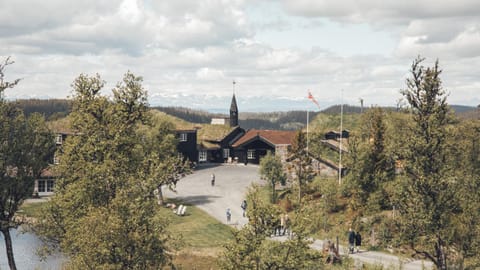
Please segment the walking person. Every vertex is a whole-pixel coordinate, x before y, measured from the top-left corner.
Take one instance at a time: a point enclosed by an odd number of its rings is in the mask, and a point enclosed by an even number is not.
[[[226,212],[227,224],[229,224],[231,220],[231,212],[230,208],[227,208]]]
[[[279,235],[282,235],[282,237],[285,233],[284,234],[285,230],[285,215],[282,213],[280,217],[280,226]]]
[[[355,239],[355,232],[351,229],[353,228],[349,228],[348,237],[349,249],[349,253],[354,253]]]
[[[284,223],[283,230],[282,234],[285,235],[287,230],[288,228],[289,230],[289,224],[290,222],[288,214],[285,214],[284,217]],[[288,234],[289,236],[290,234],[290,229]]]
[[[211,186],[213,187],[215,184],[215,175],[213,172],[211,175]]]
[[[244,199],[241,205],[241,208],[243,212],[243,217],[247,216],[246,215],[247,203],[246,199],[245,201]]]
[[[362,236],[361,236],[360,232],[357,231],[355,235],[355,244],[357,253],[361,251],[358,249],[360,248],[362,240]]]

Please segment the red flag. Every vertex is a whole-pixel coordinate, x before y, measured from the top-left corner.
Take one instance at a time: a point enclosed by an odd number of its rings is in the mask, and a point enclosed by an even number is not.
[[[309,99],[313,102],[320,108],[320,106],[318,102],[316,100],[311,93],[309,89],[308,94],[308,99]]]

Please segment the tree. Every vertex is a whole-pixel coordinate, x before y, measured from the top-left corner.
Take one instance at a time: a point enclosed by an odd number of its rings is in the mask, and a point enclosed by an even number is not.
[[[351,140],[351,155],[349,165],[351,172],[347,179],[350,183],[354,199],[358,201],[353,204],[358,205],[366,206],[368,210],[376,211],[387,208],[389,201],[386,194],[385,188],[385,184],[393,179],[395,175],[394,161],[391,153],[387,153],[387,140],[386,136],[387,128],[385,122],[385,112],[380,108],[371,108],[362,115],[362,125],[363,129],[359,137]]]
[[[285,184],[286,176],[283,170],[283,166],[281,161],[279,157],[275,155],[268,151],[267,155],[262,158],[260,162],[260,175],[268,181],[270,182],[271,194],[271,202],[274,203],[276,202],[276,184],[279,183]]]
[[[188,160],[184,160],[182,156],[178,155],[176,148],[170,147],[178,143],[173,133],[174,127],[173,123],[152,117],[151,124],[147,126],[144,126],[138,130],[139,136],[143,137],[142,141],[145,146],[145,154],[153,156],[151,157],[143,170],[151,172],[150,176],[158,183],[155,193],[158,205],[163,205],[164,201],[162,190],[163,185],[167,187],[171,190],[175,189],[176,184],[182,176],[191,172],[191,169]]]
[[[300,130],[296,135],[289,151],[290,157],[289,169],[293,171],[298,187],[298,194],[297,201],[300,206],[303,195],[304,186],[314,178],[315,174],[311,166],[312,160],[307,150],[306,139],[305,134]]]
[[[70,259],[70,268],[75,269],[156,269],[171,264],[171,252],[175,243],[167,230],[168,221],[163,217],[157,215],[155,191],[162,182],[162,178],[169,178],[171,171],[163,171],[166,165],[176,166],[169,154],[173,153],[175,145],[163,132],[156,132],[158,141],[165,141],[161,146],[153,147],[155,136],[147,136],[139,130],[151,128],[151,121],[146,102],[146,93],[141,84],[142,79],[128,72],[114,90],[112,99],[99,95],[104,83],[99,76],[90,77],[82,74],[73,83],[74,96],[71,117],[71,125],[76,134],[66,139],[57,169],[59,177],[54,196],[48,203],[41,222],[37,227],[38,232],[49,245],[49,249],[60,248]],[[158,149],[165,149],[165,153],[158,152]]]
[[[477,134],[480,134],[480,122],[477,120],[472,120],[459,124],[454,130],[453,139],[454,145],[452,155],[456,174],[456,176],[461,182],[459,194],[461,195],[460,201],[462,212],[457,216],[455,238],[460,239],[458,248],[461,252],[461,259],[465,260],[463,263],[465,269],[476,269],[480,267],[480,259],[478,255],[480,252],[480,226],[478,222],[480,219],[480,197],[477,192],[472,192],[480,189],[480,139]]]
[[[15,215],[15,214],[25,199],[32,195],[34,186],[35,179],[40,176],[42,169],[46,168],[52,156],[55,147],[53,134],[50,133],[46,126],[43,118],[39,114],[34,114],[27,118],[24,116],[23,112],[15,108],[12,103],[7,103],[3,98],[4,89],[13,88],[20,80],[16,80],[12,83],[4,81],[4,68],[14,62],[7,58],[3,64],[0,64],[0,184],[0,230],[4,236],[8,261],[10,269],[16,269],[11,239],[10,230],[19,226],[24,222]]]
[[[225,246],[225,251],[220,260],[221,269],[318,269],[322,264],[320,254],[309,247],[310,242],[307,238],[305,231],[305,226],[308,221],[301,210],[296,212],[295,217],[292,221],[291,229],[295,231],[294,236],[284,242],[274,241],[269,238],[272,232],[275,221],[278,217],[278,211],[270,204],[262,201],[258,187],[253,187],[249,192],[247,196],[248,208],[247,214],[249,221],[241,230],[234,232],[234,240]]]
[[[454,256],[463,237],[457,238],[454,233],[457,227],[456,220],[461,211],[459,188],[460,180],[455,177],[454,169],[449,162],[449,145],[447,139],[447,126],[450,122],[449,111],[446,101],[446,93],[441,84],[440,76],[441,72],[437,60],[433,67],[426,68],[422,66],[423,58],[419,57],[413,61],[411,72],[411,78],[406,79],[407,87],[402,93],[409,103],[414,123],[406,146],[405,175],[398,202],[401,218],[398,219],[402,241],[408,244],[414,252],[432,261],[438,269],[447,269],[448,259]]]

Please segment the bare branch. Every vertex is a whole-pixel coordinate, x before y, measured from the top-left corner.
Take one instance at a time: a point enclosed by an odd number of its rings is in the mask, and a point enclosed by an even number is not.
[[[18,84],[21,79],[16,79],[12,82],[10,82],[4,81],[5,73],[4,75],[4,70],[6,67],[7,66],[12,64],[15,62],[12,60],[10,60],[10,56],[3,61],[3,63],[0,63],[0,95],[5,89],[10,88],[12,88]]]

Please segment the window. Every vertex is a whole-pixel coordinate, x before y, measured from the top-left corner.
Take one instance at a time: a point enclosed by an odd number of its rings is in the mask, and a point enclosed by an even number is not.
[[[38,180],[38,192],[40,193],[49,192],[53,192],[54,190],[54,180]]]
[[[250,159],[255,159],[255,150],[253,149],[249,149],[247,152],[247,158]]]
[[[56,165],[58,165],[60,161],[59,158],[58,154],[55,153],[53,159],[53,163]]]
[[[47,181],[43,180],[39,180],[38,183],[38,192],[45,192],[46,190],[45,184],[46,184],[45,182]]]
[[[230,157],[230,149],[226,148],[224,149],[223,150],[223,157],[226,158]]]
[[[180,133],[179,136],[179,141],[182,142],[186,142],[187,140],[187,133]]]
[[[46,185],[47,183],[46,188],[46,192],[53,192],[54,190],[54,180],[47,180],[46,183],[47,181]]]
[[[56,139],[56,144],[62,144],[63,138],[62,139],[62,134],[57,134]]]
[[[199,151],[199,160],[200,162],[205,161],[207,161],[207,151],[203,150],[201,151]]]

